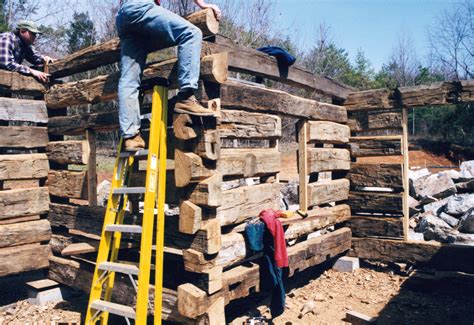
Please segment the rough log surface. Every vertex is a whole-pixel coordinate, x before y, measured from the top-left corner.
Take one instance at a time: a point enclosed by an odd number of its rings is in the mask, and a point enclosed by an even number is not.
[[[351,93],[349,94],[344,102],[344,105],[347,109],[349,111],[370,110],[385,109],[393,108],[395,104],[394,99],[394,94],[392,90],[386,89],[379,89],[375,90],[370,90]]]
[[[221,138],[272,138],[281,137],[281,118],[275,115],[248,112],[237,110],[230,110],[226,109],[221,111],[221,118],[217,119],[220,124],[218,127]]]
[[[374,187],[391,188],[398,191],[403,191],[402,168],[402,164],[376,164],[352,163],[349,174],[348,173],[352,188],[361,187]]]
[[[336,123],[332,122],[318,121],[309,121],[308,126],[308,140],[311,141],[328,143],[337,144],[341,144],[348,143],[350,135],[350,130],[349,126]]]
[[[45,147],[49,141],[48,136],[48,131],[46,127],[20,126],[0,126],[0,147],[15,148],[28,148],[26,149]]]
[[[102,230],[104,217],[106,208],[98,206],[94,207],[91,207],[83,205],[72,205],[51,203],[49,208],[48,219],[53,227],[65,227],[69,229],[75,229],[83,232],[100,236]]]
[[[373,217],[361,216],[353,216],[346,224],[347,227],[351,228],[353,236],[358,237],[364,237],[403,238],[403,222],[402,218]]]
[[[67,171],[51,170],[48,174],[48,186],[50,194],[61,197],[83,199],[87,199],[88,195],[87,186],[87,171],[76,172],[72,171]]]
[[[0,242],[0,248],[27,244],[36,243],[44,241],[48,241],[51,237],[51,227],[49,221],[42,219],[44,220],[31,221],[12,224],[6,225],[0,225],[0,238],[3,238]]]
[[[36,243],[34,244],[30,244],[0,249],[0,277],[16,274],[24,272],[48,268],[49,264],[48,258],[51,253],[51,250],[49,244],[43,245]]]
[[[13,121],[19,121],[39,123],[48,123],[48,116],[45,102],[38,100],[33,100],[10,98],[5,98],[1,97],[0,100],[0,120]]]
[[[401,214],[403,210],[402,197],[402,193],[371,192],[351,191],[349,197],[348,205],[349,204],[353,212],[367,212],[392,213]]]
[[[337,180],[326,180],[308,184],[308,190],[309,206],[319,205],[327,203],[340,201],[348,199],[349,195],[349,179],[339,179]]]
[[[328,171],[345,171],[350,169],[350,154],[349,150],[345,149],[323,148],[307,148],[308,162],[308,172],[310,173]]]
[[[0,89],[13,92],[27,95],[38,96],[44,93],[46,90],[45,86],[39,82],[34,78],[29,76],[25,76],[19,73],[7,71],[2,69],[0,72]]]
[[[262,176],[268,174],[273,174],[278,173],[281,169],[281,154],[278,150],[273,148],[269,149],[251,148],[253,149],[243,149],[234,148],[230,149],[222,149],[220,158],[217,162],[217,170],[224,176],[239,176],[246,177]]]
[[[401,155],[401,137],[397,136],[380,136],[376,137],[352,137],[350,140],[351,154],[355,157],[384,156],[387,155]]]
[[[84,140],[82,141],[61,141],[49,142],[46,147],[47,152],[49,160],[53,161],[60,164],[74,164],[83,165],[87,164],[89,158],[90,152],[90,148],[88,142]]]
[[[5,219],[15,217],[44,214],[48,212],[49,208],[49,193],[47,188],[41,187],[42,188],[21,189],[2,191],[0,191],[0,219]]]
[[[49,168],[48,157],[44,154],[19,154],[15,155],[0,155],[0,180],[8,180],[31,179],[38,179],[47,177]]]

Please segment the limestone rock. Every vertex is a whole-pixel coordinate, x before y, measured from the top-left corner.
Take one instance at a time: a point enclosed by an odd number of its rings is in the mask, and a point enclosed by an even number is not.
[[[458,225],[459,221],[458,219],[451,216],[450,215],[443,212],[441,212],[438,216],[440,219],[444,221],[452,227],[456,227]]]
[[[422,182],[422,188],[416,188],[417,194],[423,197],[426,196],[432,196],[439,199],[447,197],[457,193],[456,187],[452,179],[445,174],[441,173],[431,175]]]
[[[432,214],[437,215],[439,215],[445,208],[450,198],[449,197],[441,200],[436,201],[425,205],[423,207],[423,211],[426,212],[432,212]]]
[[[446,210],[445,212],[453,216],[461,216],[465,214],[470,208],[474,207],[474,194],[462,194],[460,195],[454,196],[450,198],[449,199],[447,203]]]
[[[416,197],[419,193],[422,190],[424,181],[432,174],[427,170],[429,169],[424,168],[424,169],[413,171],[409,170],[409,192],[411,196]]]
[[[419,204],[419,202],[415,199],[413,197],[409,196],[408,200],[409,208],[409,212],[410,216],[411,216],[421,211],[417,208]]]
[[[440,174],[444,174],[450,178],[456,183],[460,178],[460,172],[459,172],[456,170],[446,170],[442,172],[440,172]]]
[[[104,179],[97,187],[97,197],[98,205],[101,206],[107,206],[107,203],[110,192],[111,187],[111,183],[109,181],[105,180]]]
[[[454,238],[450,234],[451,226],[444,221],[430,213],[426,213],[416,228],[415,231],[424,233],[424,240],[434,240],[445,243],[450,243],[454,242]]]
[[[460,231],[464,233],[474,234],[474,207],[472,207],[464,214],[460,221],[459,231]]]
[[[470,160],[472,161],[466,161],[461,164],[460,169],[460,178],[467,179],[474,178],[474,160]]]

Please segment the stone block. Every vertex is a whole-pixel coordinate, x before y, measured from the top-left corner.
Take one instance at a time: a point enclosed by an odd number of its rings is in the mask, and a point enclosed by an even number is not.
[[[459,217],[465,214],[470,208],[474,207],[474,194],[462,194],[460,195],[454,196],[450,198],[449,199],[446,206],[445,212],[453,216],[459,216]]]
[[[346,256],[339,258],[334,265],[333,268],[334,269],[340,272],[352,272],[357,269],[359,268],[359,259],[355,257],[351,257]]]
[[[470,160],[472,161],[466,161],[461,164],[460,169],[460,178],[465,179],[467,179],[474,178],[474,160]]]
[[[450,215],[443,212],[441,212],[438,217],[442,220],[444,221],[452,227],[456,227],[458,225],[459,221],[458,219],[451,216]]]
[[[417,189],[417,194],[423,197],[428,196],[432,196],[439,199],[445,198],[452,195],[457,193],[456,187],[452,179],[445,174],[441,173],[437,173],[430,176],[423,181],[421,188]]]
[[[465,233],[474,234],[474,207],[471,207],[463,216],[460,221],[459,231],[460,231]]]
[[[61,289],[58,287],[40,291],[33,289],[29,289],[28,292],[28,301],[32,304],[43,306],[49,303],[50,302],[58,302],[63,300]]]

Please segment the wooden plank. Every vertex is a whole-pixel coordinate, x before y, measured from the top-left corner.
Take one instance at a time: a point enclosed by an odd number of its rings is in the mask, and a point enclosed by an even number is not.
[[[48,189],[44,187],[39,188],[10,190],[4,191],[0,191],[0,219],[6,219],[14,217],[45,214],[49,209],[49,194]]]
[[[308,202],[309,206],[319,205],[327,203],[340,201],[348,199],[349,195],[349,189],[350,183],[348,179],[338,179],[336,180],[326,180],[320,181],[313,183],[308,184]]]
[[[364,187],[373,187],[390,188],[399,191],[403,191],[402,164],[378,164],[356,163],[352,163],[348,176],[351,182],[351,188]]]
[[[96,131],[89,129],[87,129],[86,134],[86,138],[90,152],[87,163],[87,195],[89,206],[97,206],[97,173],[96,166],[97,168],[96,153]]]
[[[65,227],[69,229],[75,229],[83,232],[101,236],[103,224],[103,220],[105,213],[105,207],[95,206],[97,207],[90,207],[86,205],[72,205],[51,203],[49,208],[48,219],[53,227]]]
[[[41,245],[38,243],[30,244],[0,249],[0,277],[16,274],[24,272],[48,268],[49,264],[48,258],[51,253],[49,245]]]
[[[38,100],[32,100],[12,98],[8,98],[0,97],[0,120],[11,121],[18,121],[40,123],[48,123],[48,116],[45,102]]]
[[[72,243],[66,247],[61,251],[61,255],[64,256],[78,255],[86,253],[90,253],[97,252],[98,250],[98,244],[94,246],[89,243]]]
[[[401,136],[377,136],[375,137],[351,137],[350,142],[351,152],[352,156],[357,157],[382,156],[389,155],[401,155]]]
[[[415,264],[419,266],[427,266],[437,270],[448,271],[458,271],[470,273],[474,273],[474,246],[450,244],[442,244],[434,242],[422,242],[412,241],[406,242],[398,240],[388,240],[365,238],[358,239],[353,238],[352,243],[351,256],[356,256],[363,259],[367,259],[379,261],[386,263],[394,262],[397,263],[408,263]]]
[[[44,241],[48,241],[51,237],[51,227],[49,221],[42,219],[44,220],[31,221],[12,224],[4,225],[0,225],[0,236],[2,239],[0,242],[0,248],[41,242]]]
[[[336,256],[350,249],[351,245],[351,230],[348,228],[341,228],[331,233],[307,240],[290,247],[287,250],[289,263],[289,277],[293,276],[297,272],[302,271],[312,266],[323,263],[328,259]]]
[[[88,141],[82,140],[74,140],[70,141],[59,141],[49,142],[46,147],[48,159],[57,163],[66,165],[69,164],[85,165],[88,163],[90,154],[90,147]]]
[[[323,148],[307,148],[307,162],[308,168],[307,172],[311,173],[329,171],[345,171],[350,169],[350,154],[349,150],[345,149]]]
[[[387,89],[377,89],[375,90],[371,90],[349,93],[345,101],[344,100],[344,105],[348,111],[352,112],[354,111],[369,110],[386,109],[393,108],[396,104],[394,100],[395,96],[394,91]]]
[[[14,155],[0,155],[0,180],[9,180],[32,179],[38,179],[47,177],[48,171],[49,170],[48,157],[44,154],[16,154]]]
[[[5,180],[0,183],[0,189],[3,190],[23,189],[30,188],[40,187],[39,180],[40,179],[22,179],[18,180]],[[1,183],[3,183],[3,187],[2,185]]]
[[[90,79],[55,85],[45,94],[45,100],[48,108],[53,109],[76,105],[92,104],[109,101],[113,100],[117,98],[117,87],[120,73],[112,73],[114,74],[100,76]],[[205,80],[220,83],[224,82],[227,78],[227,53],[221,53],[202,58],[200,68],[200,77]],[[170,88],[174,89],[178,87],[177,71],[177,59],[170,59],[148,66],[144,71],[143,76],[143,80],[147,80],[155,78],[166,78],[170,83]]]
[[[30,76],[26,76],[16,72],[12,72],[1,69],[0,72],[0,89],[16,93],[35,96],[39,96],[43,94],[46,90],[44,85],[39,82],[34,78]]]
[[[399,218],[375,217],[365,216],[353,216],[346,224],[347,227],[351,228],[353,236],[358,237],[366,237],[403,238],[403,220]]]
[[[61,197],[69,198],[86,199],[88,198],[87,185],[87,172],[85,171],[78,172],[65,170],[60,171],[58,170],[51,170],[48,174],[48,186],[50,194]]]
[[[295,96],[282,91],[258,86],[250,85],[242,82],[228,81],[220,85],[219,90],[213,89],[208,85],[204,85],[201,90],[201,95],[204,99],[221,98],[221,107],[224,109],[245,109],[258,112],[267,113],[274,113],[299,117],[342,123],[347,122],[347,113],[345,108],[341,106],[319,102]]]
[[[269,183],[250,186],[245,186],[225,191],[222,192],[221,202],[220,206],[216,209],[216,218],[220,221],[222,226],[239,223],[251,217],[256,216],[264,209],[268,208],[279,209],[280,184],[276,183]]]
[[[403,212],[402,193],[371,192],[351,191],[349,197],[348,203],[351,207],[352,212],[368,212],[391,213],[400,214]]]
[[[308,162],[309,161],[307,144],[308,142],[308,120],[300,120],[298,124],[298,162],[299,184],[299,201],[300,209],[305,212],[309,206],[308,183],[309,179],[308,174],[309,169]]]
[[[48,136],[48,132],[46,127],[20,126],[0,126],[0,147],[15,148],[28,148],[26,149],[45,147],[49,141]]]
[[[222,149],[221,152],[220,158],[217,162],[216,169],[224,176],[241,176],[246,178],[250,177],[261,176],[278,173],[281,169],[281,153],[276,148],[261,148],[243,149],[233,148],[231,149]]]
[[[332,122],[320,121],[309,121],[308,130],[308,140],[311,141],[328,143],[333,144],[341,144],[348,143],[350,135],[350,130],[349,126]]]
[[[239,110],[231,110],[227,109],[221,111],[221,116],[218,120],[218,130],[219,128],[221,138],[256,138],[254,139],[264,138],[264,139],[281,137],[281,120],[279,116],[275,115],[248,112]]]
[[[120,61],[120,42],[119,38],[114,38],[109,41],[88,47],[69,55],[64,58],[54,62],[49,65],[49,71],[52,75],[52,78],[61,78],[72,74],[86,71],[105,65]],[[219,25],[211,11],[213,10],[201,10],[185,18],[202,30],[204,37],[210,36],[217,33]]]
[[[409,175],[408,177],[409,169],[409,154],[408,131],[408,112],[406,106],[403,109],[403,137],[402,141],[403,167],[403,186],[404,190],[403,195],[403,236],[405,241],[408,241],[409,233],[409,220],[410,216],[409,209]]]

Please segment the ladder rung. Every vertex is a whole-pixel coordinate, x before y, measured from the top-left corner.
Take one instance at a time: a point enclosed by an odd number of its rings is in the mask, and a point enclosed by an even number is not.
[[[144,114],[140,115],[140,119],[143,120],[147,119],[151,119],[152,114],[150,113],[146,113],[148,114]]]
[[[135,319],[136,315],[135,310],[131,307],[119,304],[101,300],[96,300],[91,303],[91,308],[102,311],[111,313],[117,315],[133,319]]]
[[[106,226],[105,230],[109,232],[116,232],[135,233],[141,233],[142,231],[142,227],[137,225],[130,225],[116,224],[112,224]]]
[[[124,194],[144,194],[146,190],[145,187],[123,187],[121,188],[117,188],[113,190],[113,194],[115,195]]]
[[[138,267],[135,265],[122,263],[110,262],[103,262],[99,264],[98,269],[103,270],[114,272],[117,272],[125,274],[138,275],[139,271]]]
[[[137,157],[141,157],[148,156],[148,149],[140,149],[142,150],[132,151],[122,151],[119,156],[121,158],[125,158],[133,155],[133,156]]]

